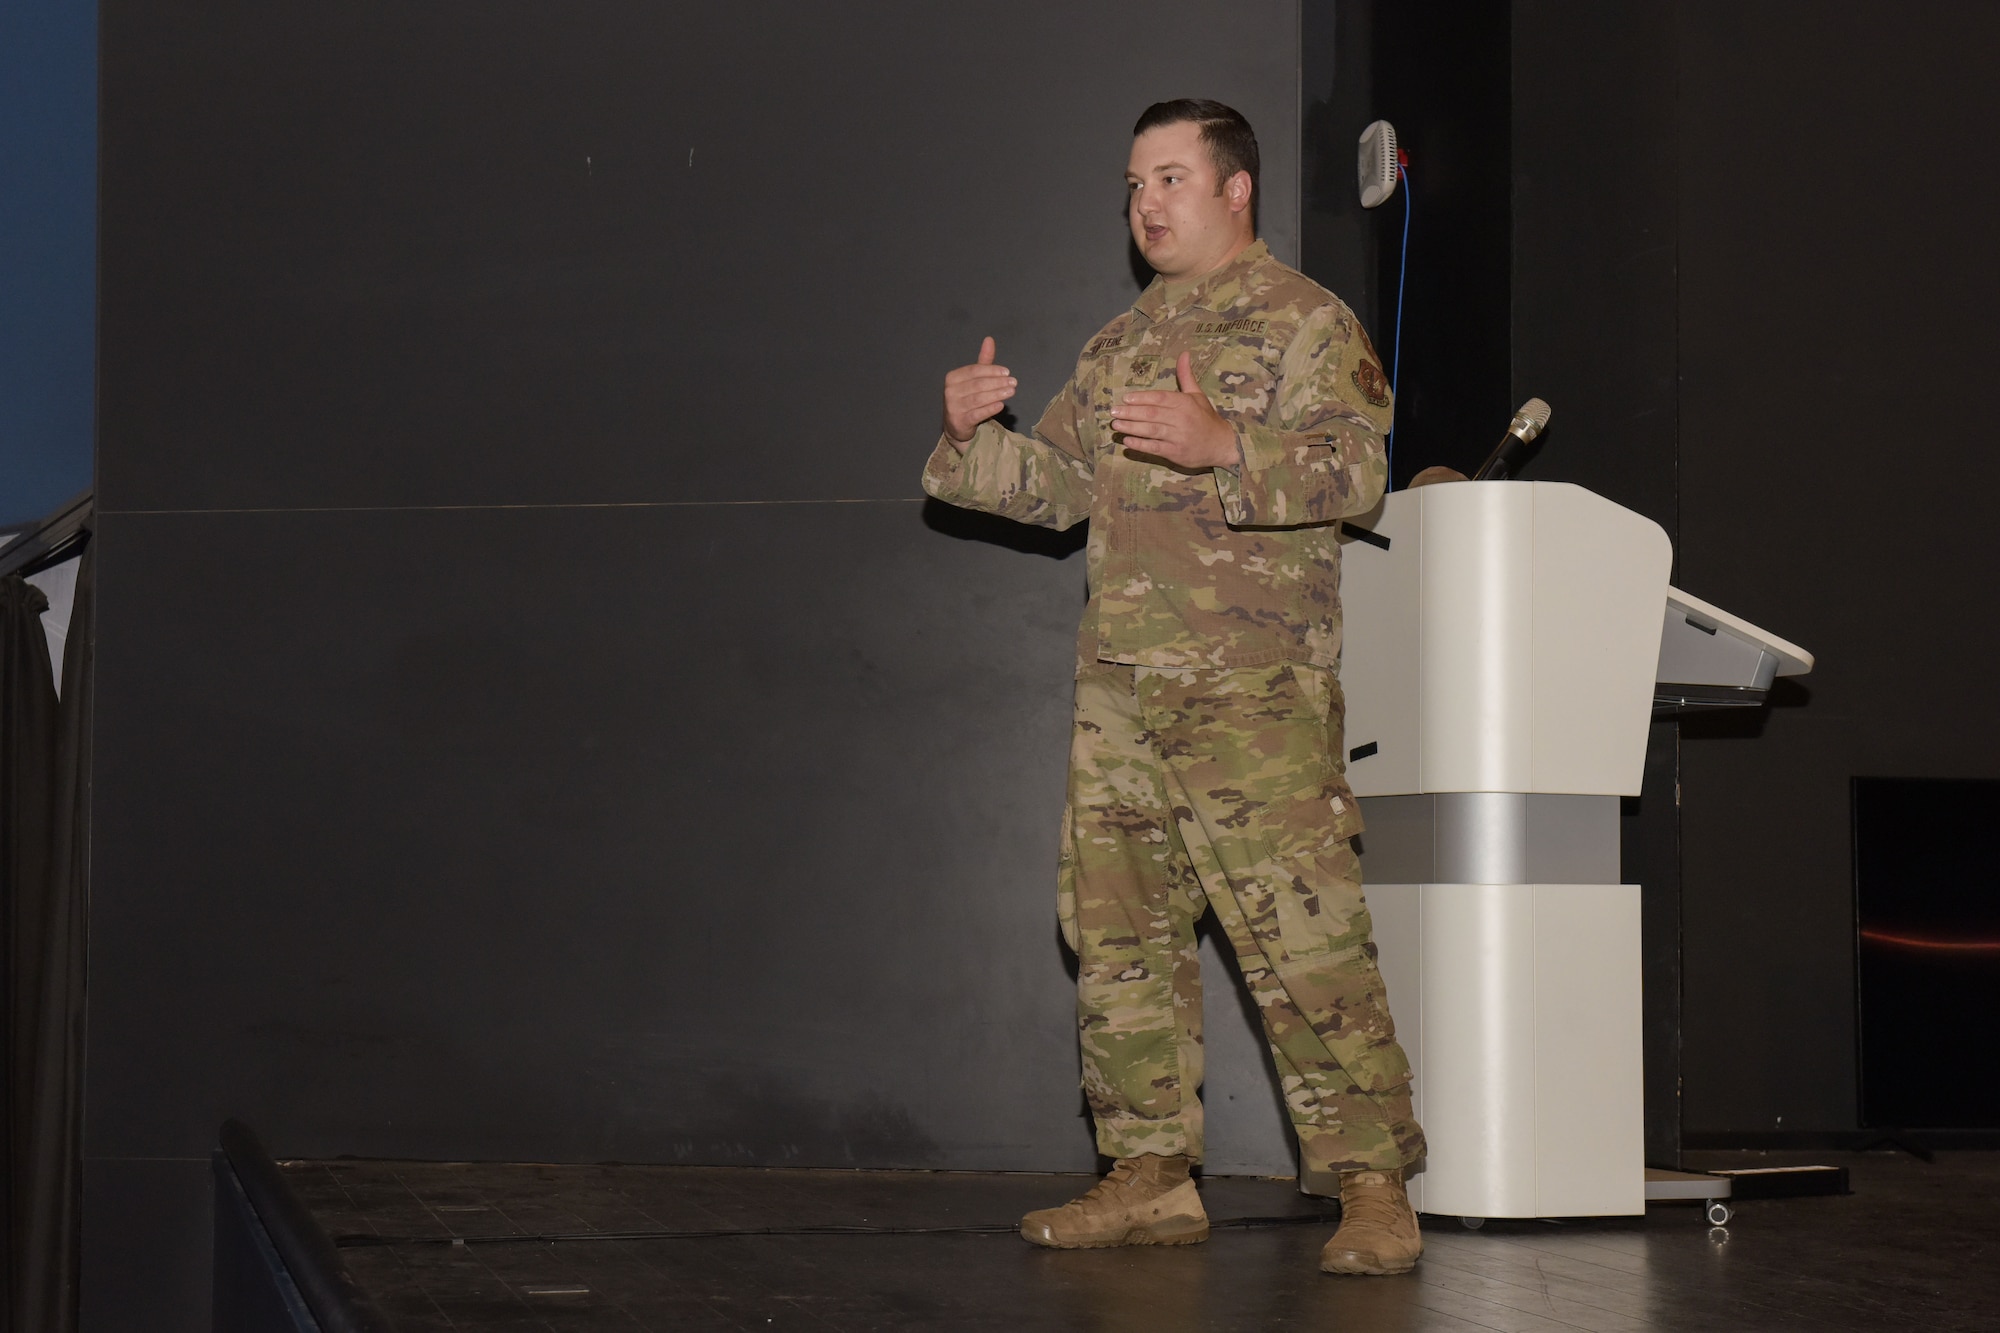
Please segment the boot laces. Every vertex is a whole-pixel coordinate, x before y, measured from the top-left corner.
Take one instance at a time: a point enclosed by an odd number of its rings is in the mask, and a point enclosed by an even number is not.
[[[1115,1161],[1109,1173],[1097,1181],[1089,1191],[1075,1202],[1088,1203],[1105,1200],[1120,1192],[1139,1178],[1141,1167],[1139,1158],[1126,1158]]]
[[[1396,1232],[1403,1228],[1403,1211],[1398,1205],[1393,1189],[1385,1179],[1380,1183],[1352,1181],[1343,1188],[1341,1196],[1343,1228],[1350,1224]]]
[[[1101,1202],[1109,1203],[1136,1190],[1144,1189],[1147,1185],[1148,1165],[1154,1160],[1143,1156],[1116,1160],[1108,1173],[1097,1181],[1091,1189],[1074,1201],[1075,1205],[1088,1205]],[[1155,1187],[1147,1197],[1151,1197],[1168,1192],[1176,1182],[1162,1180],[1153,1182]]]

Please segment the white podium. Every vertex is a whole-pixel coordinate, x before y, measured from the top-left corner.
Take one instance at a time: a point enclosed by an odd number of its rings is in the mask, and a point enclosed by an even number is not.
[[[1415,1069],[1414,1100],[1430,1149],[1409,1190],[1419,1211],[1473,1218],[1636,1214],[1645,1210],[1639,886],[1620,883],[1619,796],[1638,795],[1654,698],[1680,705],[1758,704],[1775,677],[1810,670],[1809,654],[1668,586],[1672,549],[1661,527],[1579,487],[1559,483],[1481,482],[1435,485],[1390,495],[1376,513],[1350,524],[1342,577],[1348,777],[1366,817],[1363,863],[1380,962],[1400,1037]]]

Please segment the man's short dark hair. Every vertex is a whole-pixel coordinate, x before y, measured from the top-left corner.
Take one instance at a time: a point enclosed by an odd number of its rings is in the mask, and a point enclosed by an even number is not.
[[[1260,160],[1256,138],[1248,121],[1236,110],[1220,102],[1206,99],[1178,99],[1156,103],[1147,108],[1134,126],[1133,134],[1135,138],[1154,128],[1179,123],[1195,123],[1218,174],[1216,194],[1221,194],[1225,182],[1239,171],[1247,172],[1251,179],[1253,209],[1261,197],[1259,180]]]

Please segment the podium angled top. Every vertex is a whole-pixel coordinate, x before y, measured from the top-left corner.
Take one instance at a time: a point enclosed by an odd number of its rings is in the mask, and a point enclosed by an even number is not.
[[[1683,591],[1670,587],[1667,591],[1654,704],[1675,709],[1754,706],[1764,702],[1775,677],[1807,674],[1815,664],[1811,653]]]
[[[1478,482],[1435,485],[1391,494],[1343,550],[1345,732],[1351,785],[1360,796],[1475,791],[1627,795],[1639,792],[1671,567],[1671,544],[1659,525],[1575,485],[1545,482]]]

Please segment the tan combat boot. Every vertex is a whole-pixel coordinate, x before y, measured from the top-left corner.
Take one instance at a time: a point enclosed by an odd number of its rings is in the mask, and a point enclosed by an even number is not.
[[[1108,1175],[1082,1196],[1061,1207],[1030,1212],[1022,1220],[1019,1233],[1031,1243],[1054,1248],[1092,1248],[1144,1244],[1167,1245],[1192,1244],[1208,1239],[1209,1224],[1192,1178],[1189,1158],[1146,1155],[1117,1161]]]
[[[1321,1253],[1320,1270],[1331,1273],[1378,1275],[1400,1274],[1412,1270],[1423,1249],[1418,1221],[1408,1199],[1400,1171],[1356,1171],[1341,1174],[1341,1224]]]

